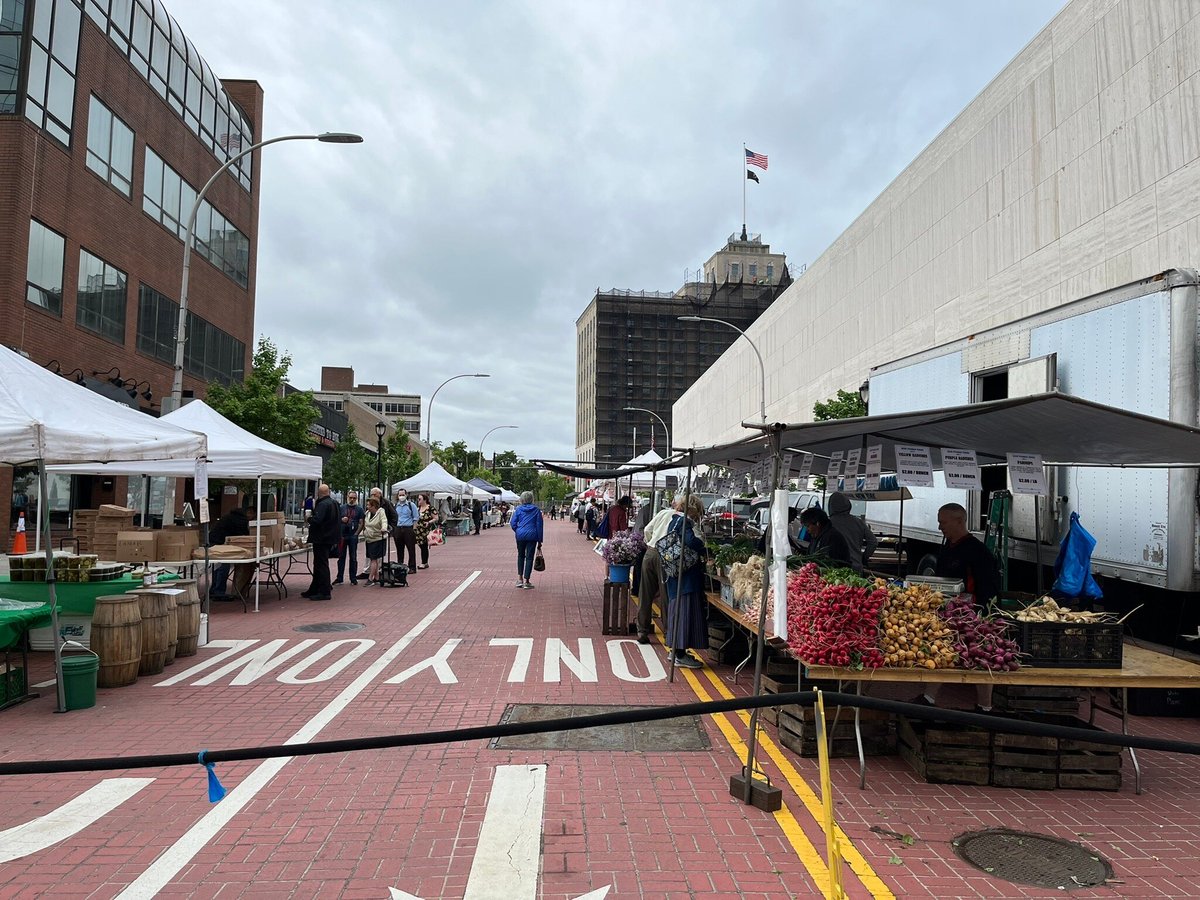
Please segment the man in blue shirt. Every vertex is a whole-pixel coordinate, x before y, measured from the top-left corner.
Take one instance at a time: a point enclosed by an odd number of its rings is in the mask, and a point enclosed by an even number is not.
[[[358,494],[351,490],[347,495],[347,502],[341,507],[340,514],[342,544],[339,556],[337,576],[332,584],[343,584],[347,560],[349,556],[350,584],[358,584],[358,554],[359,536],[364,526],[365,513],[362,507],[358,505]]]
[[[403,562],[405,549],[407,549],[408,561],[407,565],[410,574],[417,570],[416,541],[414,528],[419,518],[419,510],[416,503],[408,499],[407,492],[402,489],[397,492],[395,504],[396,516],[395,542],[397,550],[397,562]]]

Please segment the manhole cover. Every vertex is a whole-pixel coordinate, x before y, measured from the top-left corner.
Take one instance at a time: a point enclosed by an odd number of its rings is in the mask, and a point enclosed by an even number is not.
[[[961,835],[952,842],[956,854],[972,865],[996,877],[1018,883],[1048,888],[1069,889],[1102,885],[1114,874],[1107,860],[1082,845],[1050,836],[1004,829],[990,829]]]
[[[330,622],[326,623],[318,623],[294,627],[294,631],[306,633],[321,633],[342,632],[358,630],[366,627],[361,623],[339,622]]]
[[[495,738],[489,746],[494,749],[527,749],[629,751],[701,751],[710,749],[710,741],[698,716],[620,724],[568,731],[559,731]],[[610,713],[647,708],[634,706],[527,704],[510,704],[504,712],[500,724],[527,722]]]

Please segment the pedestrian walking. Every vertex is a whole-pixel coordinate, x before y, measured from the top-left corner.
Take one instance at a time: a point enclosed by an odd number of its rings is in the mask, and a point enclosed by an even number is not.
[[[415,530],[420,514],[416,503],[408,499],[407,491],[403,489],[397,492],[395,505],[396,513],[395,543],[397,551],[397,562],[403,562],[407,550],[408,569],[411,573],[417,569],[416,541]]]
[[[675,533],[681,543],[677,572],[666,579],[670,613],[667,617],[667,643],[671,650],[670,660],[676,666],[686,668],[701,668],[703,664],[687,651],[706,647],[708,642],[706,614],[708,605],[704,590],[704,566],[705,544],[697,532],[703,513],[703,506],[698,496],[688,495],[685,515],[672,517],[663,541]],[[694,550],[698,559],[689,567],[684,566],[687,549]]]
[[[364,510],[358,503],[358,492],[350,491],[347,495],[346,504],[341,507],[341,534],[342,538],[338,560],[337,578],[331,583],[336,584],[343,583],[348,559],[350,583],[357,584],[359,572],[358,565],[358,553],[359,537],[363,529]]]
[[[573,509],[573,516],[576,520],[578,533],[582,535],[585,529],[586,509],[586,504],[582,502],[578,502]]]
[[[429,535],[439,524],[438,515],[427,494],[422,493],[418,495],[417,502],[419,513],[418,521],[414,528],[414,534],[420,554],[420,563],[418,568],[423,569],[429,568]]]
[[[363,518],[363,539],[366,544],[366,555],[368,562],[368,572],[367,585],[379,584],[381,562],[386,552],[387,542],[387,519],[378,499],[372,496],[367,502],[367,510]]]
[[[309,539],[312,549],[312,577],[309,589],[300,595],[309,600],[320,601],[332,599],[329,560],[339,540],[340,526],[339,508],[330,495],[330,490],[327,484],[322,483],[318,486],[317,495],[309,525]]]
[[[472,501],[472,510],[471,515],[475,536],[480,534],[483,517],[483,509],[482,502],[477,499]]]
[[[533,495],[531,491],[525,491],[520,496],[521,503],[512,514],[511,526],[515,533],[517,549],[517,566],[519,578],[516,587],[524,589],[532,589],[531,576],[536,556],[540,555],[543,541],[543,520],[541,511],[533,502]]]

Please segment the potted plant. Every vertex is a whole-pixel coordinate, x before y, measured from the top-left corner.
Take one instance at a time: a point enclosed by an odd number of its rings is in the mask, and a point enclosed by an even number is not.
[[[641,533],[634,530],[624,530],[610,536],[602,551],[603,558],[609,565],[608,581],[615,583],[625,583],[629,581],[631,567],[645,550],[646,546]]]

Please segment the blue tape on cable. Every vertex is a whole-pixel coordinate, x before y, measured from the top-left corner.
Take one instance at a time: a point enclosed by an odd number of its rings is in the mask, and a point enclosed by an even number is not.
[[[220,782],[215,772],[214,764],[205,760],[207,750],[201,750],[198,756],[198,760],[201,765],[205,767],[207,774],[208,798],[211,803],[217,803],[226,796],[226,790]]]

